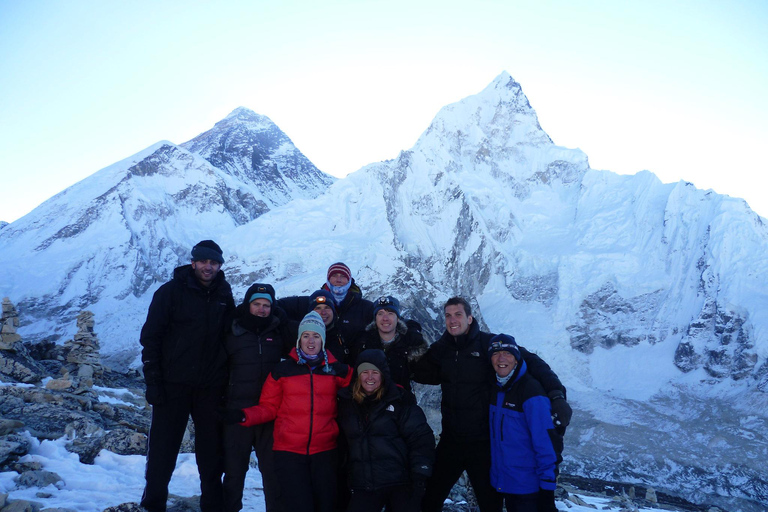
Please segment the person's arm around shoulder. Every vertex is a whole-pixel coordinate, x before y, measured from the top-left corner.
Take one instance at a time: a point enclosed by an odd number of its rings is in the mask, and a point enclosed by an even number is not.
[[[436,385],[441,384],[440,374],[441,372],[441,356],[443,348],[440,339],[429,346],[425,354],[414,363],[411,368],[412,376],[412,380],[418,383]]]
[[[567,427],[570,422],[572,415],[572,410],[567,401],[566,394],[566,389],[559,378],[547,363],[537,355],[520,346],[519,348],[524,361],[525,361],[529,372],[543,387],[551,402],[552,412],[553,418],[557,427]]]
[[[292,320],[280,306],[277,300],[275,306],[273,309],[273,314],[278,318],[279,322],[278,330],[281,336],[282,344],[281,354],[282,358],[286,358],[295,345],[298,334],[298,330],[299,322]]]
[[[352,368],[348,365],[342,363],[338,363],[339,370],[336,376],[336,381],[337,389],[341,389],[346,387],[350,385],[353,376],[353,372]]]
[[[276,300],[276,305],[284,311],[288,318],[295,321],[300,322],[307,313],[309,308],[309,296],[291,296],[282,298]]]
[[[421,325],[417,322],[413,320],[408,320],[405,322],[407,329],[404,338],[407,354],[407,360],[410,367],[413,364],[424,356],[429,348],[429,345],[425,339],[421,331]]]

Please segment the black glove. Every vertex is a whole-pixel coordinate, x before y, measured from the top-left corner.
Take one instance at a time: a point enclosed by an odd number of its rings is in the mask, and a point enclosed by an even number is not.
[[[553,490],[549,490],[539,489],[537,497],[537,512],[557,512],[558,510],[555,504],[555,496]]]
[[[411,329],[415,331],[420,333],[422,329],[422,327],[417,321],[410,319],[409,319],[405,321],[405,322],[408,329]]]
[[[240,409],[229,409],[224,407],[217,409],[217,413],[221,421],[226,424],[239,424],[245,421],[245,416],[244,412]]]
[[[149,404],[154,406],[161,405],[165,404],[166,400],[165,390],[162,382],[155,382],[153,383],[147,383],[145,396],[146,400]]]
[[[162,376],[162,372],[159,365],[146,361],[144,361],[143,371],[146,388],[145,398],[150,405],[161,405],[165,403],[166,399]]]
[[[421,476],[417,477],[412,476],[411,483],[411,492],[413,499],[420,502],[423,497],[425,493],[426,481]]]
[[[565,397],[562,391],[559,390],[549,391],[548,396],[551,401],[551,410],[553,422],[556,427],[566,427],[569,425],[572,415],[572,410]]]

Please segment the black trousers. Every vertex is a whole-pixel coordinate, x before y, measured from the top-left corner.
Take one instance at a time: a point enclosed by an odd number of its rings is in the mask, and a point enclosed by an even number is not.
[[[202,512],[220,512],[223,507],[222,475],[223,469],[222,432],[216,411],[221,404],[224,391],[224,386],[201,388],[179,384],[165,384],[166,400],[164,404],[153,406],[149,438],[145,476],[146,484],[140,505],[150,512],[165,512],[167,503],[168,488],[176,463],[179,451],[190,415],[195,427],[195,456],[201,483],[201,493],[200,506]]]
[[[436,455],[432,476],[427,482],[426,490],[422,505],[423,512],[440,512],[453,486],[458,480],[463,472],[467,472],[481,512],[501,512],[502,506],[502,497],[492,486],[490,482],[491,455],[490,440],[481,441],[461,442],[446,436],[441,438],[436,448]]]
[[[279,512],[280,500],[280,487],[275,468],[273,452],[273,437],[274,421],[264,424],[247,427],[239,425],[225,425],[224,430],[224,477],[223,481],[225,512],[239,512],[243,507],[242,501],[245,479],[249,468],[251,449],[255,450],[258,461],[259,470],[262,476],[263,489],[266,506],[266,512]]]
[[[336,505],[337,481],[337,469],[338,459],[336,449],[310,455],[305,455],[282,451],[274,451],[274,458],[277,475],[285,491],[281,494],[282,509],[288,512],[334,512]]]
[[[386,488],[374,491],[370,491],[353,489],[351,492],[351,498],[346,512],[381,512],[386,505],[386,512],[419,512],[421,508],[421,501],[423,493],[423,489],[414,488],[410,485],[401,485]]]
[[[529,494],[502,494],[507,512],[537,512],[537,501],[538,493],[533,493]]]

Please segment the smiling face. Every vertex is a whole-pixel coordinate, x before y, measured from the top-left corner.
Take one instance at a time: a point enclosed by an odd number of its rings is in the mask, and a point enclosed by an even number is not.
[[[326,327],[332,323],[334,314],[333,313],[333,309],[327,304],[319,304],[314,307],[314,311],[319,313]]]
[[[465,311],[464,306],[460,304],[446,306],[444,311],[445,317],[446,329],[448,333],[454,336],[458,336],[466,334],[469,330],[470,326],[473,321],[473,317],[470,315],[468,316]]]
[[[300,341],[300,347],[303,352],[308,355],[317,355],[322,349],[322,338],[319,333],[312,331],[306,331],[301,334]]]
[[[271,312],[271,304],[269,300],[261,298],[257,298],[249,304],[249,310],[251,315],[259,317],[268,317]]]
[[[382,386],[382,379],[380,371],[371,369],[362,371],[359,376],[362,390],[366,395],[370,395],[376,392]]]
[[[375,321],[380,337],[386,341],[391,339],[397,327],[398,317],[394,312],[384,309],[380,309],[376,314]]]
[[[492,366],[499,377],[507,377],[515,368],[517,364],[517,360],[510,352],[504,351],[497,351],[492,354],[491,359]]]
[[[191,262],[191,266],[194,272],[196,278],[200,283],[202,285],[206,287],[210,286],[221,268],[221,263],[214,260],[207,259],[205,260],[194,260]]]

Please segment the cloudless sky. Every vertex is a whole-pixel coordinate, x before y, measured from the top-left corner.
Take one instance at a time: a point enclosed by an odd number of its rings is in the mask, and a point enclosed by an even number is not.
[[[690,181],[698,187],[746,199],[755,211],[768,217],[768,51],[768,1],[482,1],[234,1],[0,0],[0,220],[12,222],[60,191],[104,167],[129,156],[160,140],[182,143],[207,130],[239,105],[270,117],[322,171],[341,177],[369,163],[390,158],[411,147],[441,107],[480,91],[505,69],[521,84],[544,129],[558,145],[583,149],[592,167],[629,175],[647,168],[665,182]]]

